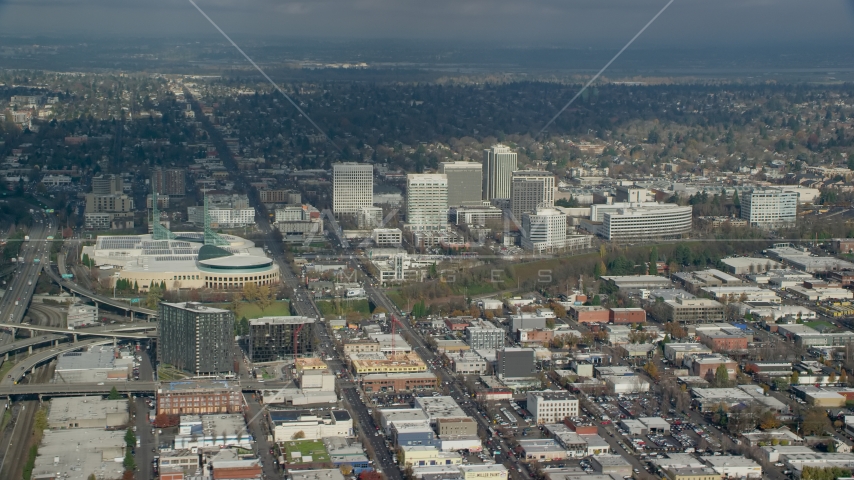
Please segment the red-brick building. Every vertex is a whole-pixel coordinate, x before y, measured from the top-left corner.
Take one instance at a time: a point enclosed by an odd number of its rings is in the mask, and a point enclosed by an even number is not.
[[[445,319],[445,323],[447,327],[450,331],[464,331],[471,323],[473,317],[450,317]]]
[[[838,271],[830,272],[828,276],[828,280],[832,282],[837,283],[844,287],[854,286],[854,270],[846,270],[842,271]]]
[[[854,253],[854,238],[836,238],[838,239],[833,239],[830,243],[832,250],[836,253]]]
[[[243,413],[243,398],[241,388],[235,383],[220,381],[184,381],[180,382],[163,383],[157,391],[157,414],[193,415],[221,413]]]
[[[715,352],[725,352],[743,350],[747,350],[749,337],[747,335],[739,334],[733,334],[725,332],[712,332],[699,335],[701,343],[705,344]]]
[[[611,308],[609,314],[609,323],[619,324],[642,323],[646,322],[646,311],[641,308]]]
[[[551,343],[554,338],[554,333],[552,330],[544,329],[519,329],[518,333],[519,335],[519,342],[525,344],[533,343],[546,344]]]
[[[413,391],[437,388],[438,384],[437,378],[435,374],[428,372],[420,372],[418,373],[382,373],[365,375],[361,379],[362,386],[365,392],[394,392]]]
[[[608,323],[610,315],[609,309],[599,306],[575,306],[570,307],[570,317],[574,320],[580,323]]]

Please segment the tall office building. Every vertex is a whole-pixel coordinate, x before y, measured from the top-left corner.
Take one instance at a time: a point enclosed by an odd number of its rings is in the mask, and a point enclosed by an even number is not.
[[[165,169],[157,167],[153,170],[151,179],[152,187],[152,192],[156,192],[159,194],[175,196],[184,196],[186,188],[186,177],[184,169],[173,168]]]
[[[517,170],[517,154],[511,151],[509,147],[499,144],[484,150],[483,169],[483,199],[487,200],[500,199],[510,199],[510,188],[512,172]]]
[[[538,209],[532,213],[526,213],[522,215],[522,234],[521,245],[524,249],[538,252],[551,251],[564,248],[567,240],[567,219],[564,214],[552,208]]]
[[[251,320],[249,327],[249,359],[254,362],[269,362],[300,357],[311,356],[314,351],[313,332],[315,319],[310,317],[294,316],[286,316],[282,317],[267,317]]]
[[[475,162],[460,162],[442,162],[439,166],[439,173],[447,175],[448,181],[448,203],[449,207],[457,207],[467,204],[478,203],[482,201],[483,165]]]
[[[98,195],[108,195],[123,194],[123,181],[121,175],[105,174],[97,176],[92,179],[92,193]]]
[[[335,214],[355,214],[363,207],[371,207],[373,203],[373,166],[369,164],[347,163],[338,163],[333,165],[333,210]]]
[[[529,348],[520,348],[509,347],[496,350],[496,374],[501,380],[512,379],[520,379],[534,377],[536,374],[534,350]]]
[[[170,365],[198,377],[210,377],[233,373],[233,363],[232,346],[234,342],[234,315],[232,311],[209,307],[193,302],[173,303],[162,302],[159,307],[158,320],[159,339],[158,344],[158,357],[161,363]]]
[[[413,231],[435,231],[446,230],[448,225],[448,180],[446,174],[408,174],[407,178],[406,207],[406,228]]]
[[[486,321],[480,320],[474,322],[466,328],[466,340],[472,350],[488,349],[497,349],[503,347],[505,342],[506,331],[502,328],[496,327],[493,323]]]
[[[798,193],[793,191],[785,191],[781,189],[768,188],[742,191],[740,199],[741,218],[748,221],[751,226],[762,227],[773,227],[795,223],[797,218]]]
[[[552,173],[545,171],[526,170],[513,172],[511,178],[511,192],[510,201],[511,211],[517,221],[521,219],[523,214],[534,212],[539,208],[550,208],[554,206],[555,178]]]
[[[599,227],[599,234],[609,240],[635,240],[657,238],[665,238],[674,239],[690,233],[692,226],[692,207],[673,204],[668,208],[648,208],[643,205],[651,205],[647,203],[632,207],[624,207],[603,212],[603,222]]]

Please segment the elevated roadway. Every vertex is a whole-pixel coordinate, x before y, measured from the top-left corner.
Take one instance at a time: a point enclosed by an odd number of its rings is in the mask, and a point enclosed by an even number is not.
[[[74,396],[92,394],[108,394],[114,386],[118,392],[135,394],[154,393],[161,384],[165,384],[169,382],[126,381],[128,382],[100,382],[104,385],[96,383],[58,384],[16,384],[0,383],[0,397],[17,396],[31,396],[36,395],[44,397],[65,396]],[[285,383],[266,383],[254,381],[244,381],[239,383],[243,392],[253,393],[266,389],[279,389],[285,387]]]
[[[129,312],[132,314],[140,314],[150,318],[156,316],[157,312],[154,310],[132,305],[123,301],[110,298],[90,291],[69,280],[62,279],[59,274],[48,268],[44,270],[51,278],[55,282],[61,287],[81,296],[88,298],[98,305],[103,304],[111,307]]]
[[[147,322],[147,325],[124,326],[116,328],[112,326],[106,327],[97,327],[82,329],[71,330],[54,327],[48,327],[25,324],[16,324],[0,323],[0,327],[14,329],[22,329],[39,332],[46,332],[58,334],[72,335],[76,338],[78,336],[96,336],[116,338],[139,339],[147,339],[156,338],[156,332],[151,334],[141,333],[129,333],[132,331],[137,330],[156,329],[156,325],[151,322]]]
[[[63,341],[68,339],[68,337],[64,335],[48,334],[50,335],[44,335],[34,336],[33,338],[23,339],[0,346],[0,356],[7,356],[9,353],[24,349],[32,350],[32,347],[47,343],[58,342]]]
[[[92,346],[110,344],[113,340],[94,339],[90,339],[68,345],[52,348],[48,350],[39,352],[28,357],[14,366],[11,371],[7,374],[6,378],[0,379],[0,385],[13,385],[18,382],[29,372],[35,367],[51,360],[59,355]]]

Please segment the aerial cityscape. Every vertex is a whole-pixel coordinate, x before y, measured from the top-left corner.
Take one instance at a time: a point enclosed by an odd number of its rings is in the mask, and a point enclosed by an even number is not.
[[[51,480],[714,480],[737,479],[814,480],[854,478],[854,61],[850,50],[854,2],[826,2],[803,13],[795,2],[587,1],[557,2],[436,2],[434,6],[369,2],[195,2],[178,5],[155,0],[148,7],[82,1],[0,4],[0,453],[0,479]]]

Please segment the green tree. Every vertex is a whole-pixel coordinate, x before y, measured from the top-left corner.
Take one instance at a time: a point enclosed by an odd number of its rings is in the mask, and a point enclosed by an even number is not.
[[[715,383],[717,387],[725,387],[729,385],[729,375],[726,367],[723,363],[716,368],[715,374]]]
[[[818,435],[831,430],[831,426],[830,421],[826,413],[823,409],[817,407],[813,407],[802,417],[802,428],[804,433],[808,435]]]
[[[269,286],[264,285],[258,288],[257,299],[256,303],[263,312],[268,308],[274,303],[274,294]]]
[[[791,382],[789,382],[793,385],[798,385],[799,383],[799,373],[798,371],[794,371],[791,377]]]
[[[115,386],[113,386],[110,391],[108,395],[108,400],[118,400],[122,399],[120,394],[117,390]]]
[[[128,448],[133,448],[136,444],[136,436],[132,429],[133,428],[128,428],[125,435],[124,439]]]
[[[649,264],[648,271],[649,275],[657,275],[658,271],[657,267],[657,263],[659,258],[659,255],[657,247],[653,246],[649,254]]]
[[[124,468],[128,471],[134,471],[136,468],[135,460],[132,453],[132,449],[128,448],[125,455],[123,462]]]

